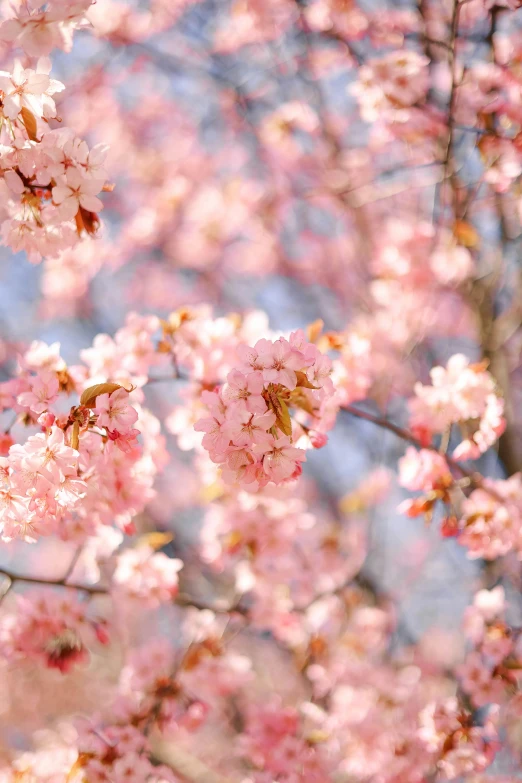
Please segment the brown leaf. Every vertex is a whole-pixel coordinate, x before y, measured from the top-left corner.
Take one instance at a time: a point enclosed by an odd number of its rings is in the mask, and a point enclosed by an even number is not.
[[[95,235],[100,224],[99,218],[97,214],[89,211],[80,206],[78,211],[75,217],[77,229],[77,233],[80,235],[83,230],[90,235]]]
[[[172,344],[164,340],[160,340],[157,345],[156,349],[158,353],[170,353],[172,350]]]
[[[478,374],[482,373],[488,369],[490,363],[487,358],[475,363],[471,363],[468,368]]]
[[[459,243],[460,244],[466,247],[471,248],[477,247],[479,243],[479,236],[476,230],[469,222],[462,220],[457,220],[454,225],[453,229],[453,233]]]
[[[324,352],[330,350],[342,350],[345,344],[345,338],[342,333],[332,332],[328,332],[321,336],[321,338],[318,344],[319,349]]]
[[[324,322],[320,319],[317,320],[308,325],[306,329],[307,337],[310,342],[315,343],[321,333],[324,326]]]
[[[155,531],[141,535],[136,542],[136,548],[143,548],[147,547],[156,551],[172,541],[174,537],[174,533]]]
[[[286,435],[291,436],[292,432],[291,417],[286,402],[279,397],[278,396],[279,404],[278,410],[274,411],[276,415],[276,426]]]
[[[79,753],[77,760],[75,762],[69,771],[66,778],[66,783],[70,783],[80,771],[80,770],[84,768],[89,760],[89,759],[93,758],[93,754],[87,753]]]
[[[316,387],[310,383],[305,373],[301,371],[296,371],[297,383],[297,387],[302,387],[312,389],[317,389],[320,387]]]
[[[33,141],[37,141],[37,122],[35,117],[31,111],[25,107],[22,107],[21,111],[22,119],[24,125],[26,129],[29,138]]]
[[[366,505],[362,497],[356,493],[350,493],[344,496],[339,502],[339,510],[344,514],[350,514],[359,513],[365,510]]]
[[[165,335],[173,335],[182,324],[187,321],[192,320],[194,316],[189,308],[182,307],[175,311],[169,315],[167,320],[161,318],[160,322],[162,329]]]
[[[109,394],[121,388],[125,388],[121,384],[106,382],[107,383],[96,384],[86,389],[82,394],[80,400],[80,404],[89,408],[94,408],[96,405],[96,397],[103,394]]]
[[[275,426],[286,435],[291,435],[291,419],[287,404],[280,394],[277,393],[276,390],[272,384],[270,384],[267,390],[267,401],[269,409],[273,411],[276,417],[276,421]],[[277,437],[274,429],[273,436]]]
[[[314,415],[315,410],[311,401],[307,395],[298,388],[297,388],[291,392],[290,399],[291,404],[304,410],[311,415]]]

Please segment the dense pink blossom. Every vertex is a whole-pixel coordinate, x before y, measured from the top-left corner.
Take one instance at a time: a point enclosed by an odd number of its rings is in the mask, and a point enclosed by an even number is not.
[[[130,596],[145,600],[153,605],[159,603],[171,600],[176,594],[178,590],[178,579],[177,574],[183,565],[180,560],[167,557],[162,553],[156,553],[144,547],[133,550],[127,550],[118,556],[117,564],[113,579],[116,586]]]
[[[88,660],[89,654],[88,645],[102,636],[96,633],[99,621],[90,619],[88,615],[88,605],[79,601],[73,594],[66,595],[41,591],[30,595],[17,597],[16,610],[12,612],[4,611],[0,619],[0,645],[3,655],[10,659],[40,659],[47,667],[59,669],[63,673],[68,672],[70,668]]]
[[[504,431],[505,425],[503,400],[498,395],[494,379],[490,373],[481,366],[474,365],[463,355],[459,354],[451,357],[446,367],[435,367],[430,371],[432,386],[417,383],[415,387],[415,396],[410,401],[410,420],[412,428],[432,433],[445,433],[454,425],[458,425],[464,437],[453,453],[456,459],[475,459],[490,447]]]

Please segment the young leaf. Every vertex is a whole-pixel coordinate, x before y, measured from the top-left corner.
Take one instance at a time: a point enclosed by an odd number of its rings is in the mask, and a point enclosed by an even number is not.
[[[317,389],[319,388],[310,383],[305,373],[301,371],[296,371],[297,383],[297,387],[302,387],[312,389]]]
[[[173,533],[157,531],[143,534],[137,539],[136,545],[138,548],[142,547],[146,547],[155,551],[160,549],[172,541],[174,537]]]
[[[308,339],[310,342],[315,343],[320,335],[324,326],[323,320],[317,318],[317,320],[308,325],[306,330]]]
[[[275,411],[276,415],[276,426],[286,435],[291,436],[292,432],[291,419],[288,407],[285,401],[278,397],[279,405],[278,410]]]
[[[82,394],[80,400],[80,404],[89,408],[94,408],[96,405],[96,397],[103,394],[109,394],[121,388],[125,388],[121,384],[106,382],[107,383],[96,384],[86,389]]]
[[[32,112],[24,106],[21,110],[22,120],[25,127],[30,140],[35,141],[38,139],[36,134],[37,128],[37,124],[36,119]]]
[[[298,388],[297,388],[291,392],[290,401],[293,406],[298,407],[304,410],[311,415],[314,415],[315,412],[314,407],[309,397]]]

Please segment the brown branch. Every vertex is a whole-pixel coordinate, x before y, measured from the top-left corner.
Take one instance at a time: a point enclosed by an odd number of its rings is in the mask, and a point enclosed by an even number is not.
[[[490,362],[490,369],[497,382],[505,400],[505,408],[506,428],[499,440],[498,455],[508,475],[512,475],[521,469],[522,456],[511,397],[511,388],[510,371],[505,344],[509,334],[503,339],[499,339],[499,325],[503,325],[505,320],[502,316],[496,317],[495,284],[500,276],[500,268],[495,271],[490,282],[484,279],[473,282],[472,295],[475,305],[475,313],[478,318],[483,355]],[[497,216],[500,236],[499,244],[498,263],[500,266],[511,240],[504,210],[504,203],[501,193],[494,192],[494,205]],[[487,42],[490,48],[492,62],[496,63],[494,40],[499,15],[502,9],[495,5],[491,10],[491,22]],[[513,335],[520,327],[520,309],[518,299],[520,285],[515,286],[513,302],[514,318],[511,329]]]
[[[344,405],[341,409],[358,418],[367,421],[391,432],[403,440],[410,443],[419,450],[426,449],[439,453],[439,449],[433,445],[424,445],[409,431],[394,424],[386,419],[362,410],[351,405]],[[444,454],[445,460],[454,471],[460,474],[462,478],[468,479],[470,483],[484,490],[500,502],[505,502],[494,490],[485,485],[483,477],[479,473],[466,470],[460,463]]]
[[[92,595],[109,593],[108,589],[98,586],[81,585],[67,582],[65,577],[59,579],[51,580],[15,573],[5,568],[0,568],[0,575],[5,577],[10,581],[10,585],[4,593],[4,596],[10,590],[12,585],[16,582],[22,582],[30,584],[36,584],[42,586],[59,587],[81,591]]]
[[[455,170],[453,158],[453,147],[455,124],[454,116],[456,104],[457,90],[457,69],[458,63],[456,55],[456,50],[458,35],[459,20],[461,4],[460,0],[454,0],[451,24],[450,40],[448,51],[448,63],[451,74],[451,84],[447,117],[448,133],[447,144],[444,159],[444,182],[449,180],[452,196],[453,205],[455,208],[457,202],[456,193]],[[441,193],[445,190],[442,186]],[[442,203],[442,211],[444,207],[444,203]]]

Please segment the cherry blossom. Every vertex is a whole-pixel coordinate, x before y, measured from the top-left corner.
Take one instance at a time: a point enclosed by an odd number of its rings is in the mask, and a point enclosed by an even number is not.
[[[232,0],[226,4],[184,0],[123,3],[118,0],[6,0],[0,7],[0,225],[3,291],[0,346],[0,673],[1,781],[8,783],[169,783],[222,780],[231,783],[441,783],[445,780],[513,783],[520,754],[522,643],[520,616],[522,503],[520,425],[520,276],[516,257],[522,212],[522,39],[517,0],[369,6],[353,0]]]

